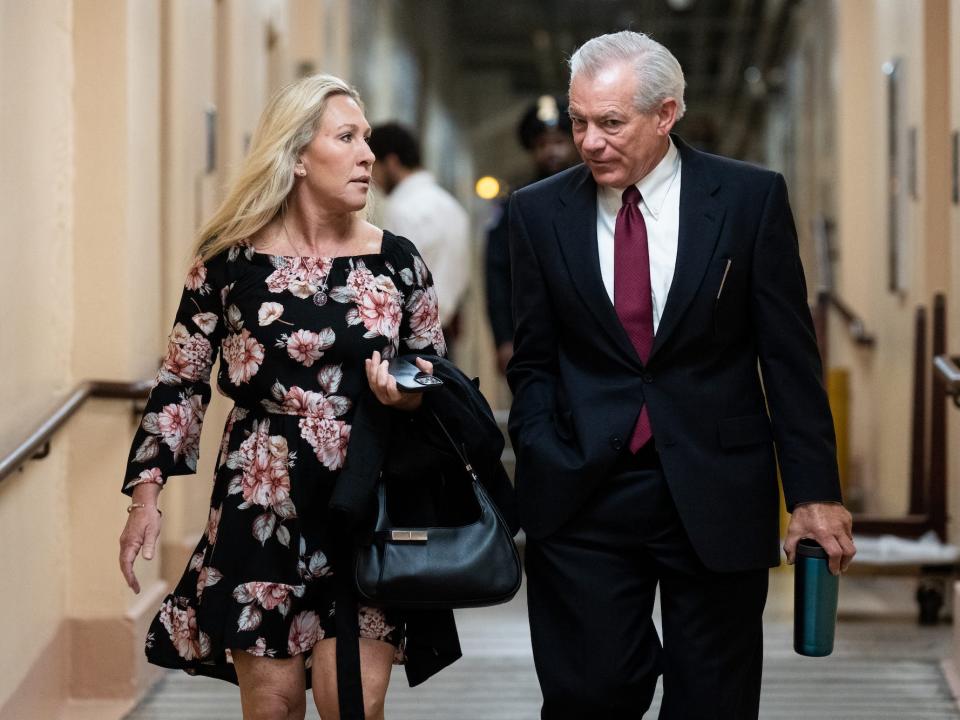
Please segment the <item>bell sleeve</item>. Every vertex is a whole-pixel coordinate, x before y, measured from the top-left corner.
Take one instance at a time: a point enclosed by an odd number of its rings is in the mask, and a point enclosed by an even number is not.
[[[143,483],[155,483],[163,486],[169,476],[195,473],[198,461],[201,426],[211,395],[210,374],[224,334],[223,297],[229,289],[225,282],[225,262],[222,254],[204,262],[198,257],[188,271],[173,328],[168,340],[167,349],[131,447],[122,492],[130,496],[136,486]]]

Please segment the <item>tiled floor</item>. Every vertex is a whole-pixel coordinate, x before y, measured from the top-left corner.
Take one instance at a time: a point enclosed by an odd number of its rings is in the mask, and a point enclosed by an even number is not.
[[[792,652],[792,630],[788,614],[792,596],[789,572],[774,573],[766,623],[764,687],[760,716],[766,720],[952,720],[960,717],[938,663],[948,653],[950,627],[919,628],[913,619],[912,587],[909,581],[845,577],[841,620],[835,654],[828,658],[801,658]],[[457,613],[465,658],[415,690],[407,687],[402,669],[395,672],[387,703],[388,720],[536,720],[540,697],[532,664],[523,600],[519,597],[507,606]],[[218,681],[194,678],[174,671],[127,718],[127,720],[209,720],[241,717],[236,687]],[[646,717],[655,719],[660,692]],[[316,712],[311,708],[306,717],[316,720]],[[876,620],[879,611],[888,619]]]

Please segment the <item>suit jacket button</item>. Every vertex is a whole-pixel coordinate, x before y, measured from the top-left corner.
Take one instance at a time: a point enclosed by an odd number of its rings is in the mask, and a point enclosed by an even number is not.
[[[617,435],[612,435],[610,438],[610,443],[613,449],[617,451],[621,450],[623,446],[622,439]]]
[[[653,378],[652,374],[648,373],[644,373],[642,377],[643,382],[648,384],[653,383],[654,378]]]

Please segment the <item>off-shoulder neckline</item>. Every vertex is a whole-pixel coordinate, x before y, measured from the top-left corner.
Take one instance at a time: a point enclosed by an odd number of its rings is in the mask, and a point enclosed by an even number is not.
[[[376,258],[384,256],[386,252],[388,241],[395,241],[397,236],[392,233],[388,230],[382,228],[382,235],[380,249],[375,252],[354,254],[336,255],[305,255],[301,256],[293,255],[263,252],[253,249],[253,255],[263,257],[268,259],[273,258],[278,258],[286,260],[326,260],[333,261],[342,259],[355,260],[370,258]]]

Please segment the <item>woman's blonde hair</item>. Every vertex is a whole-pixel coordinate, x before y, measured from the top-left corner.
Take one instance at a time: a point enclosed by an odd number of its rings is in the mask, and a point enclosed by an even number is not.
[[[339,78],[330,75],[318,74],[300,79],[280,89],[272,98],[264,110],[239,173],[218,209],[200,230],[195,251],[204,261],[250,237],[274,218],[281,210],[294,182],[294,169],[300,154],[315,136],[330,98],[339,95],[347,95],[363,108],[358,91]]]

